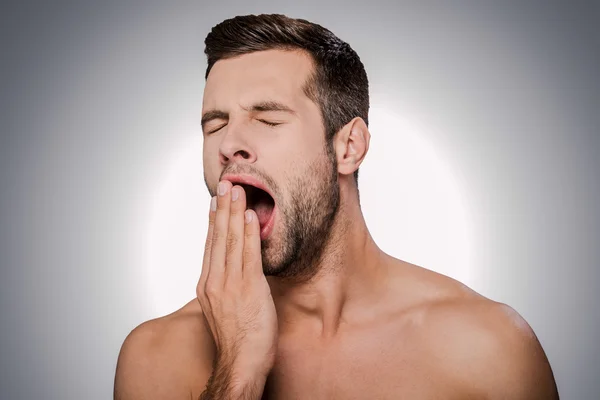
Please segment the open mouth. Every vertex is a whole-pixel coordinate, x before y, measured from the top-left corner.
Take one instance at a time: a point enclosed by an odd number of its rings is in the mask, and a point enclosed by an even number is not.
[[[263,231],[266,238],[272,228],[272,221],[275,208],[275,201],[267,192],[252,185],[241,183],[235,183],[243,188],[246,194],[246,208],[254,210],[256,212],[260,226],[261,232],[261,239],[263,239]]]

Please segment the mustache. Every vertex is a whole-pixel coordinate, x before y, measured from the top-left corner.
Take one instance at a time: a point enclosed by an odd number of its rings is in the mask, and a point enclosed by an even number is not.
[[[232,164],[224,169],[220,175],[219,180],[221,180],[224,175],[229,174],[248,174],[259,178],[267,183],[273,179],[260,169],[248,164]]]
[[[246,174],[254,176],[267,185],[268,188],[275,194],[279,194],[279,188],[271,176],[262,170],[250,164],[230,164],[220,174],[219,178],[212,188],[208,182],[206,172],[204,174],[204,178],[205,184],[211,196],[216,196],[216,187],[218,184],[226,174]]]

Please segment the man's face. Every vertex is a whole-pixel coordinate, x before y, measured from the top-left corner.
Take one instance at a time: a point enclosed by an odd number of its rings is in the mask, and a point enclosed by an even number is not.
[[[203,104],[204,145],[203,152],[204,178],[211,196],[215,196],[216,186],[224,174],[247,174],[260,180],[272,194],[275,202],[274,225],[270,235],[261,242],[264,274],[282,277],[308,278],[314,274],[313,267],[328,236],[339,205],[339,184],[334,154],[326,149],[324,128],[319,108],[302,90],[313,69],[313,63],[307,54],[297,51],[268,50],[219,61],[213,66],[206,82]]]

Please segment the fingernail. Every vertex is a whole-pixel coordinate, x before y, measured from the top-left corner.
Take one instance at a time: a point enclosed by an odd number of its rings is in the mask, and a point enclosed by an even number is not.
[[[237,188],[233,188],[232,191],[232,200],[235,201],[238,199],[239,195],[239,189]]]
[[[221,196],[225,195],[225,194],[227,190],[227,186],[225,182],[220,182],[218,185],[218,195]]]
[[[253,217],[252,218],[252,213],[248,210],[246,210],[245,213],[245,220],[246,224],[250,223],[251,222]]]
[[[211,211],[216,211],[217,205],[217,200],[216,196],[215,196],[211,198],[211,203],[210,205]]]

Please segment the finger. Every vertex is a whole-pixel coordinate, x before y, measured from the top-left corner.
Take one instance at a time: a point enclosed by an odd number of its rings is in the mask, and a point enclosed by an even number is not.
[[[242,275],[243,250],[244,236],[244,212],[246,208],[246,199],[244,189],[240,186],[233,186],[231,193],[231,202],[228,231],[227,236],[226,257],[225,276],[225,285],[228,282],[234,282],[241,279]]]
[[[207,284],[214,285],[214,288],[222,288],[224,281],[224,272],[226,256],[226,245],[229,222],[231,191],[232,184],[228,181],[220,181],[217,192],[217,205],[210,258],[210,267],[207,278]]]
[[[216,211],[217,199],[215,195],[211,199],[209,211],[209,216],[208,231],[206,239],[202,266],[201,273],[198,285],[198,289],[203,292],[206,280],[210,267],[210,261],[212,245],[212,241],[214,229],[216,215]]]
[[[264,276],[262,264],[262,259],[260,233],[260,226],[255,210],[249,209],[244,212],[246,217],[244,226],[245,230],[243,260],[243,276],[256,277]]]

